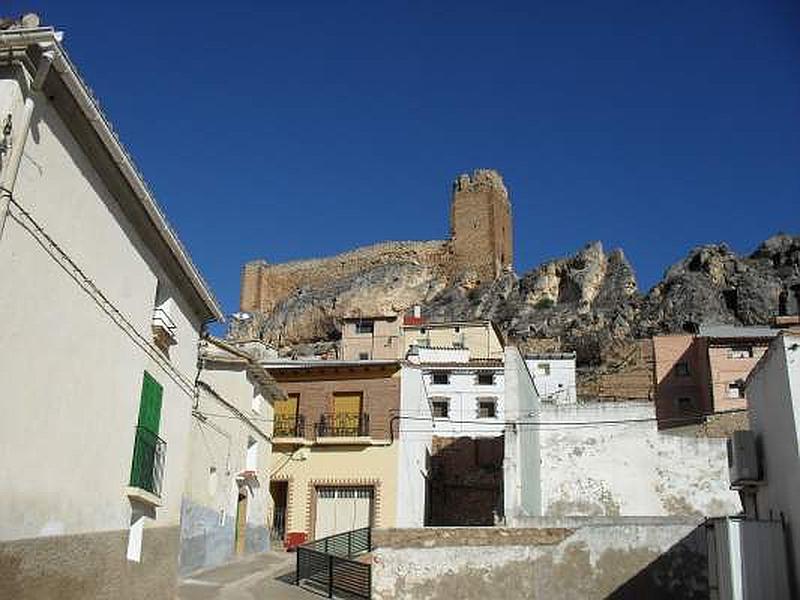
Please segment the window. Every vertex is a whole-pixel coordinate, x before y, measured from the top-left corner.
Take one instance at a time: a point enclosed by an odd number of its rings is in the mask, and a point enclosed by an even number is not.
[[[547,363],[538,363],[537,365],[537,369],[540,374],[545,376],[549,376],[550,374],[550,365]]]
[[[737,348],[728,348],[728,358],[735,359],[742,359],[753,358],[753,347],[739,347]]]
[[[449,417],[449,399],[444,398],[440,399],[432,400],[432,413],[434,418],[440,418],[444,419]]]
[[[360,352],[358,357],[360,361],[361,360],[369,360],[369,353],[367,352]]]
[[[739,381],[728,383],[727,388],[727,398],[738,399],[744,397],[743,392],[743,384]]]
[[[436,371],[432,373],[432,383],[436,385],[445,385],[449,384],[450,373],[446,371]]]
[[[679,377],[684,377],[689,376],[690,372],[689,370],[689,366],[687,362],[677,362],[674,368],[675,375]]]
[[[688,412],[694,410],[694,403],[692,399],[687,397],[682,397],[677,400],[678,409],[683,412]]]
[[[496,418],[496,400],[492,398],[493,399],[479,399],[478,404],[478,418]]]
[[[246,455],[246,470],[251,471],[256,471],[258,464],[258,443],[253,437],[249,436],[248,437]]]
[[[490,372],[479,372],[477,376],[477,385],[494,385],[494,373]]]
[[[355,325],[356,330],[356,334],[373,334],[374,330],[374,322],[370,320],[357,321]]]

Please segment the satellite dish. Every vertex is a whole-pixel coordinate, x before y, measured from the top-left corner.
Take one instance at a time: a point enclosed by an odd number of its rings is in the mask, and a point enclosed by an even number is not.
[[[250,319],[251,317],[252,316],[248,313],[244,312],[237,312],[232,315],[232,318],[239,321],[245,321]]]

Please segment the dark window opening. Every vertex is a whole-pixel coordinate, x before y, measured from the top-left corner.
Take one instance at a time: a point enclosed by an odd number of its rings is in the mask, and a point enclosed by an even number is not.
[[[432,374],[432,383],[436,385],[445,385],[449,384],[450,373],[445,371],[437,371]]]
[[[478,418],[496,418],[496,402],[493,400],[481,400],[478,404]]]
[[[477,380],[478,385],[494,385],[494,374],[490,372],[486,373],[478,373]]]
[[[685,377],[690,375],[689,366],[687,362],[680,362],[675,365],[674,369],[675,371],[675,375],[679,377]]]
[[[434,418],[448,418],[449,414],[449,400],[436,400],[432,402],[432,413]]]
[[[374,321],[358,321],[356,324],[356,334],[372,334],[374,331]]]

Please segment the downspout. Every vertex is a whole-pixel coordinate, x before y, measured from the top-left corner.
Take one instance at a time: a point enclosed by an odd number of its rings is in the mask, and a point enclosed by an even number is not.
[[[16,140],[12,141],[8,162],[0,176],[0,242],[2,237],[10,203],[14,190],[24,149],[30,129],[32,117],[35,107],[37,93],[41,90],[54,59],[54,52],[51,47],[42,54],[35,76],[30,87],[30,92],[25,100],[19,134]]]

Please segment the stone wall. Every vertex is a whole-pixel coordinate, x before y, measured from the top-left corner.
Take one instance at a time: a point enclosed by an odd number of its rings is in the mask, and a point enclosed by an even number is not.
[[[270,312],[282,300],[302,287],[315,288],[325,287],[339,279],[385,265],[409,263],[432,267],[447,274],[452,267],[452,256],[449,241],[409,241],[405,242],[386,242],[364,247],[331,257],[297,261],[271,265],[262,260],[252,261],[245,265],[242,272],[240,307],[243,312]]]
[[[481,169],[476,171],[471,175],[461,175],[454,183],[451,210],[451,233],[456,264],[459,271],[472,271],[482,280],[491,281],[513,262],[512,226],[510,204],[507,190],[500,175],[496,171]]]
[[[373,598],[380,600],[392,598],[460,599],[581,599],[688,599],[708,597],[708,562],[704,528],[698,527],[696,521],[616,518],[604,521],[553,521],[538,527],[517,529],[493,528],[472,529],[448,528],[375,531],[376,548],[373,559]]]

